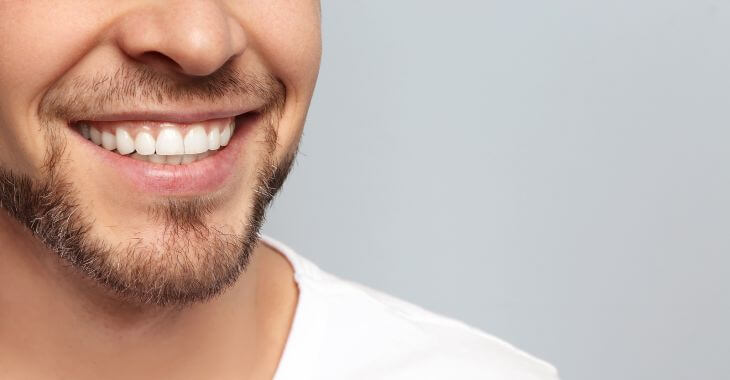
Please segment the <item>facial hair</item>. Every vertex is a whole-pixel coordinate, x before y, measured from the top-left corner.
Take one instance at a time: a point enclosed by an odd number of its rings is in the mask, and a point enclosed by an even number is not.
[[[296,146],[275,163],[274,149],[277,145],[277,125],[282,113],[285,94],[283,84],[271,77],[240,74],[228,65],[206,78],[196,78],[191,82],[181,83],[139,66],[120,69],[112,76],[100,82],[98,78],[75,78],[70,85],[52,89],[41,103],[40,111],[47,147],[40,180],[0,166],[0,207],[25,227],[54,254],[70,267],[103,287],[121,301],[136,305],[183,306],[211,299],[233,284],[245,270],[258,240],[258,234],[268,206],[285,181],[296,155]],[[129,241],[126,245],[114,247],[92,233],[93,218],[83,214],[85,208],[73,184],[66,178],[63,165],[66,145],[53,121],[79,119],[84,115],[113,108],[115,100],[133,99],[137,101],[204,100],[208,102],[228,96],[260,96],[268,102],[260,114],[261,122],[257,125],[265,148],[258,162],[256,182],[247,205],[247,217],[226,228],[208,223],[207,218],[220,206],[217,199],[204,196],[183,200],[170,198],[148,209],[148,219],[164,226],[164,234],[155,242]],[[100,88],[98,83],[107,83]]]

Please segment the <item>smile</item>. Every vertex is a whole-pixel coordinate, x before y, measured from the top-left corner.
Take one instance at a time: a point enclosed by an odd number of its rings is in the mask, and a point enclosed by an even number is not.
[[[164,195],[197,195],[217,190],[236,172],[237,159],[248,134],[253,128],[260,115],[254,111],[239,115],[185,123],[164,121],[126,120],[105,121],[83,120],[71,123],[71,127],[82,140],[89,156],[99,158],[99,164],[119,174],[118,178],[125,179],[140,192]]]
[[[115,122],[82,122],[76,123],[75,127],[82,136],[107,150],[139,160],[159,164],[169,164],[173,165],[188,164],[204,158],[228,145],[235,128],[235,118],[231,117],[189,124],[183,124],[164,122],[145,122],[137,121]]]

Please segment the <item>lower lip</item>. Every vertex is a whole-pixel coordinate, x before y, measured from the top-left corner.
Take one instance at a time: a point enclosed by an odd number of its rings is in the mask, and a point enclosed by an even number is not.
[[[236,163],[247,137],[254,127],[259,118],[257,114],[242,116],[236,119],[236,129],[229,143],[226,147],[203,159],[192,163],[179,165],[157,164],[143,161],[124,156],[104,149],[74,132],[89,150],[89,154],[97,157],[114,172],[125,178],[140,192],[162,195],[189,196],[213,192],[223,187],[232,175],[237,167]]]

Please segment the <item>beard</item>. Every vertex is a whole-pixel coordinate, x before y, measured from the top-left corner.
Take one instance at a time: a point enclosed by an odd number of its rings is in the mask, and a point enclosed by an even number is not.
[[[272,78],[241,75],[227,65],[212,76],[187,83],[174,82],[142,67],[122,69],[107,82],[109,86],[100,90],[97,84],[86,100],[78,97],[84,80],[77,77],[68,88],[52,89],[40,106],[47,147],[40,180],[0,166],[0,207],[25,227],[66,266],[94,282],[122,302],[135,305],[182,306],[211,299],[233,284],[246,269],[258,240],[258,234],[268,206],[285,181],[296,155],[296,145],[277,163],[274,158],[278,121],[281,117],[285,95],[283,84]],[[81,115],[110,108],[109,99],[121,99],[123,95],[141,100],[148,96],[157,101],[200,98],[207,100],[225,96],[250,95],[252,91],[268,100],[260,114],[261,122],[256,125],[264,148],[257,161],[255,183],[252,189],[240,189],[251,193],[245,204],[242,220],[216,225],[208,220],[221,205],[220,200],[208,195],[185,199],[168,198],[152,205],[147,211],[147,219],[155,226],[162,226],[162,233],[152,241],[132,239],[122,244],[113,245],[93,233],[94,219],[83,212],[87,208],[63,168],[65,145],[58,132],[61,127],[52,125],[51,120],[79,120]],[[121,88],[129,92],[130,88],[137,92],[120,94]]]

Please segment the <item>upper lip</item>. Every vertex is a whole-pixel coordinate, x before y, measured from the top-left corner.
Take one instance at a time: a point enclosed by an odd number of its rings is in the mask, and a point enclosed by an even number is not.
[[[84,120],[87,121],[151,121],[168,122],[186,124],[204,121],[214,119],[219,119],[238,116],[246,113],[259,111],[265,104],[250,104],[243,106],[222,108],[213,106],[204,107],[199,105],[187,107],[160,107],[144,109],[127,110],[123,110],[93,114],[69,121],[72,123]]]

